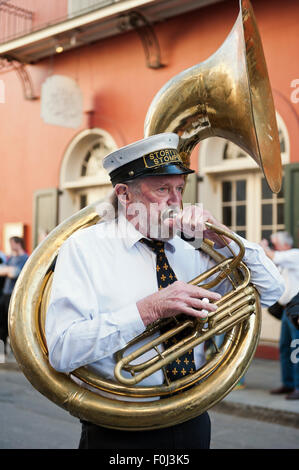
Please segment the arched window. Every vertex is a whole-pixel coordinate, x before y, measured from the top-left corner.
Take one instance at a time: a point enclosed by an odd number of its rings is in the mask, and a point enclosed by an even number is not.
[[[99,177],[100,176],[106,178],[107,175],[106,172],[103,168],[102,163],[105,156],[109,153],[111,148],[103,138],[99,137],[98,141],[90,146],[90,148],[86,152],[81,167],[81,177],[88,176],[95,176]]]
[[[102,129],[93,128],[82,131],[71,141],[64,155],[60,175],[60,188],[62,192],[59,209],[59,219],[62,220],[82,208],[100,199],[105,197],[112,188],[109,177],[102,165],[104,157],[109,153],[117,149],[117,145],[111,135]]]

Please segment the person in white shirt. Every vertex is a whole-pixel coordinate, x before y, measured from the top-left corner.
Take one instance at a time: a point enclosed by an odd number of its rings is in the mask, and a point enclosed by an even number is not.
[[[209,212],[192,205],[181,210],[182,195],[185,183],[185,175],[193,171],[184,166],[177,151],[179,139],[176,134],[166,133],[149,137],[117,150],[104,159],[104,165],[110,176],[114,189],[114,195],[120,206],[118,217],[76,232],[64,244],[60,250],[55,269],[50,301],[46,319],[46,335],[51,365],[59,371],[68,373],[81,366],[89,364],[104,377],[114,380],[115,352],[121,349],[133,338],[143,332],[148,325],[156,320],[184,313],[188,315],[206,318],[208,312],[217,309],[212,302],[220,298],[227,290],[227,282],[222,282],[214,292],[186,283],[215,264],[209,257],[175,234],[182,229],[187,236],[204,231],[205,238],[213,239],[219,252],[230,257],[231,253],[219,237],[205,228],[204,223],[209,222],[224,228]],[[129,432],[103,428],[87,422],[83,423],[79,448],[152,448],[210,448],[210,421],[207,411],[200,416],[178,425],[159,430]],[[272,305],[283,292],[283,281],[277,269],[259,246],[242,239],[246,247],[244,261],[251,270],[252,280],[260,294],[262,306]],[[162,245],[162,256],[166,255],[167,261],[163,266],[171,282],[159,272],[158,257],[151,245],[155,244]],[[140,385],[161,385],[164,379],[163,372],[159,370],[142,381]],[[194,364],[197,369],[204,363],[203,345],[199,345],[192,351]],[[163,217],[170,208],[177,212],[177,217]],[[237,250],[235,242],[227,240],[232,248]]]
[[[279,269],[285,282],[285,290],[278,302],[284,309],[281,321],[280,346],[280,354],[281,376],[282,385],[269,393],[273,394],[285,394],[288,400],[299,400],[299,362],[294,354],[296,348],[299,344],[299,331],[292,322],[287,313],[288,304],[295,298],[299,291],[299,249],[293,247],[293,238],[288,232],[280,231],[271,235],[271,240],[274,250],[269,247],[267,240],[262,240],[261,244],[267,255]]]

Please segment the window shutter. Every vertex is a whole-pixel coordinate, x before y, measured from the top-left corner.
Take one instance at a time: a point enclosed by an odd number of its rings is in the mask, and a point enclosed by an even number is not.
[[[299,247],[299,184],[299,163],[287,164],[284,168],[285,174],[285,222],[286,230],[293,236],[294,240],[294,246]]]
[[[33,248],[35,248],[46,236],[49,232],[57,226],[58,222],[58,192],[57,188],[50,188],[43,190],[38,190],[34,192],[34,214],[33,237]]]

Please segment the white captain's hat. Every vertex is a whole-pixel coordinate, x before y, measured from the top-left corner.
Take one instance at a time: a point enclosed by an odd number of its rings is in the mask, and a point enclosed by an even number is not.
[[[194,171],[186,167],[183,163],[178,150],[179,138],[177,134],[171,133],[163,133],[148,137],[121,148],[107,155],[103,161],[103,166],[109,174],[111,181],[114,187],[117,183],[122,183],[142,176],[154,176],[184,174],[193,173]]]

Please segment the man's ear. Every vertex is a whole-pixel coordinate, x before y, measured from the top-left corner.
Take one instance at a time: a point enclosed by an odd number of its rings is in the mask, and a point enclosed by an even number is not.
[[[118,199],[118,200],[124,207],[127,206],[128,202],[130,202],[130,195],[131,197],[130,191],[128,185],[121,183],[115,185],[115,193]]]

